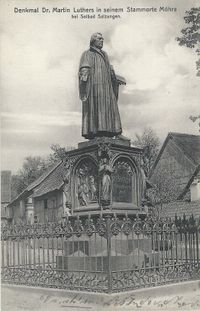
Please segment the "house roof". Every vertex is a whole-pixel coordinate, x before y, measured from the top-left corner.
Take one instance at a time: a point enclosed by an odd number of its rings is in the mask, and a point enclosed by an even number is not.
[[[26,189],[28,191],[32,190],[43,182],[50,174],[56,170],[56,168],[60,166],[62,162],[60,161],[58,162],[49,169],[37,179],[29,185]]]
[[[1,171],[1,203],[9,203],[11,200],[11,171],[5,170],[7,171]]]
[[[61,182],[56,180],[59,178],[59,172],[63,170],[63,163],[60,161],[54,165],[54,166],[49,169],[37,179],[29,185],[28,185],[26,189],[25,189],[15,198],[9,203],[9,205],[13,205],[14,203],[30,193],[31,194],[37,191],[38,191],[38,195],[39,194],[46,189],[46,193],[57,189],[58,185]],[[49,189],[51,189],[52,190],[48,190],[47,183],[49,184]],[[50,177],[53,173],[54,178]],[[43,186],[44,183],[45,189]],[[62,167],[62,169],[59,168]]]
[[[183,134],[179,133],[172,133],[174,132],[168,134],[172,136],[172,137],[176,143],[183,151],[186,156],[193,161],[194,164],[196,165],[200,164],[200,135]]]
[[[156,166],[164,151],[166,146],[168,143],[170,139],[181,149],[184,155],[190,160],[194,167],[194,170],[200,163],[200,135],[196,135],[188,134],[181,133],[169,132],[165,140],[155,161],[150,173],[150,177],[151,177]]]
[[[162,205],[162,209],[160,212],[160,216],[163,217],[169,217],[174,218],[176,214],[178,217],[182,217],[185,213],[186,216],[190,216],[193,214],[195,218],[196,218],[200,217],[200,200],[196,200],[198,201],[187,202],[183,201],[178,201],[167,203]]]
[[[64,182],[64,178],[63,174],[64,168],[64,163],[60,163],[41,183],[34,189],[33,197],[38,197],[50,192],[57,190],[59,190],[62,186]]]

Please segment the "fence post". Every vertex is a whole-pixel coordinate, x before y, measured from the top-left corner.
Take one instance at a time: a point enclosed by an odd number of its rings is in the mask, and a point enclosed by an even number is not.
[[[107,247],[107,253],[108,265],[107,269],[108,277],[108,293],[111,293],[112,291],[112,270],[111,253],[111,217],[112,216],[108,215],[104,218],[106,218],[106,225],[107,233],[106,231]]]

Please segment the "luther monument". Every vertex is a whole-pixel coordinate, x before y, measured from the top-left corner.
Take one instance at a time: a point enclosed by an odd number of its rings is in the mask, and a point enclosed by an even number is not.
[[[101,33],[96,33],[91,36],[89,49],[83,53],[81,57],[78,76],[79,80],[79,93],[82,104],[82,135],[86,140],[78,144],[78,148],[67,152],[65,162],[65,169],[63,170],[64,182],[65,203],[70,215],[77,215],[83,216],[89,213],[97,215],[101,213],[113,213],[122,215],[133,214],[142,214],[143,184],[144,186],[141,164],[143,151],[141,148],[131,147],[129,139],[121,135],[122,128],[118,106],[118,98],[119,86],[126,84],[125,79],[120,76],[116,75],[107,55],[102,49],[103,45],[103,37]]]
[[[82,136],[88,139],[101,136],[112,137],[120,135],[122,131],[121,121],[117,104],[119,84],[125,84],[125,80],[118,76],[116,76],[107,56],[106,52],[102,50],[103,44],[103,37],[101,33],[96,33],[91,36],[89,49],[83,53],[80,61],[79,74],[79,94],[83,104],[82,111],[83,111],[82,118]]]

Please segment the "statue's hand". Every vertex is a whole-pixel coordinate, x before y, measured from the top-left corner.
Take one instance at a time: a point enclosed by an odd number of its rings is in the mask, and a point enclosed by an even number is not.
[[[90,71],[91,70],[87,67],[84,67],[82,68],[81,68],[80,72],[79,76],[80,74],[80,80],[84,82],[85,82],[89,79],[88,78]]]
[[[87,66],[82,66],[79,71],[79,94],[80,98],[83,102],[87,101],[89,95],[90,89],[90,67],[86,65]]]
[[[126,82],[125,78],[121,77],[123,76],[116,75],[117,83],[120,85],[126,85]]]
[[[125,78],[121,77],[123,76],[117,75],[116,75],[112,65],[110,65],[110,67],[111,77],[114,82],[119,85],[126,85],[126,81]]]

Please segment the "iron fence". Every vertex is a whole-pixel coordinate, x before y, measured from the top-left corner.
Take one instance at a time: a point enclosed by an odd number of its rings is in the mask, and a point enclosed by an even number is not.
[[[193,279],[198,279],[200,275],[200,220],[195,220],[192,215],[190,218],[161,219],[150,217],[142,220],[138,217],[134,218],[109,215],[100,217],[74,218],[68,218],[59,223],[40,223],[2,226],[1,243],[2,282],[26,285],[103,292],[116,292],[151,286],[159,285]]]

